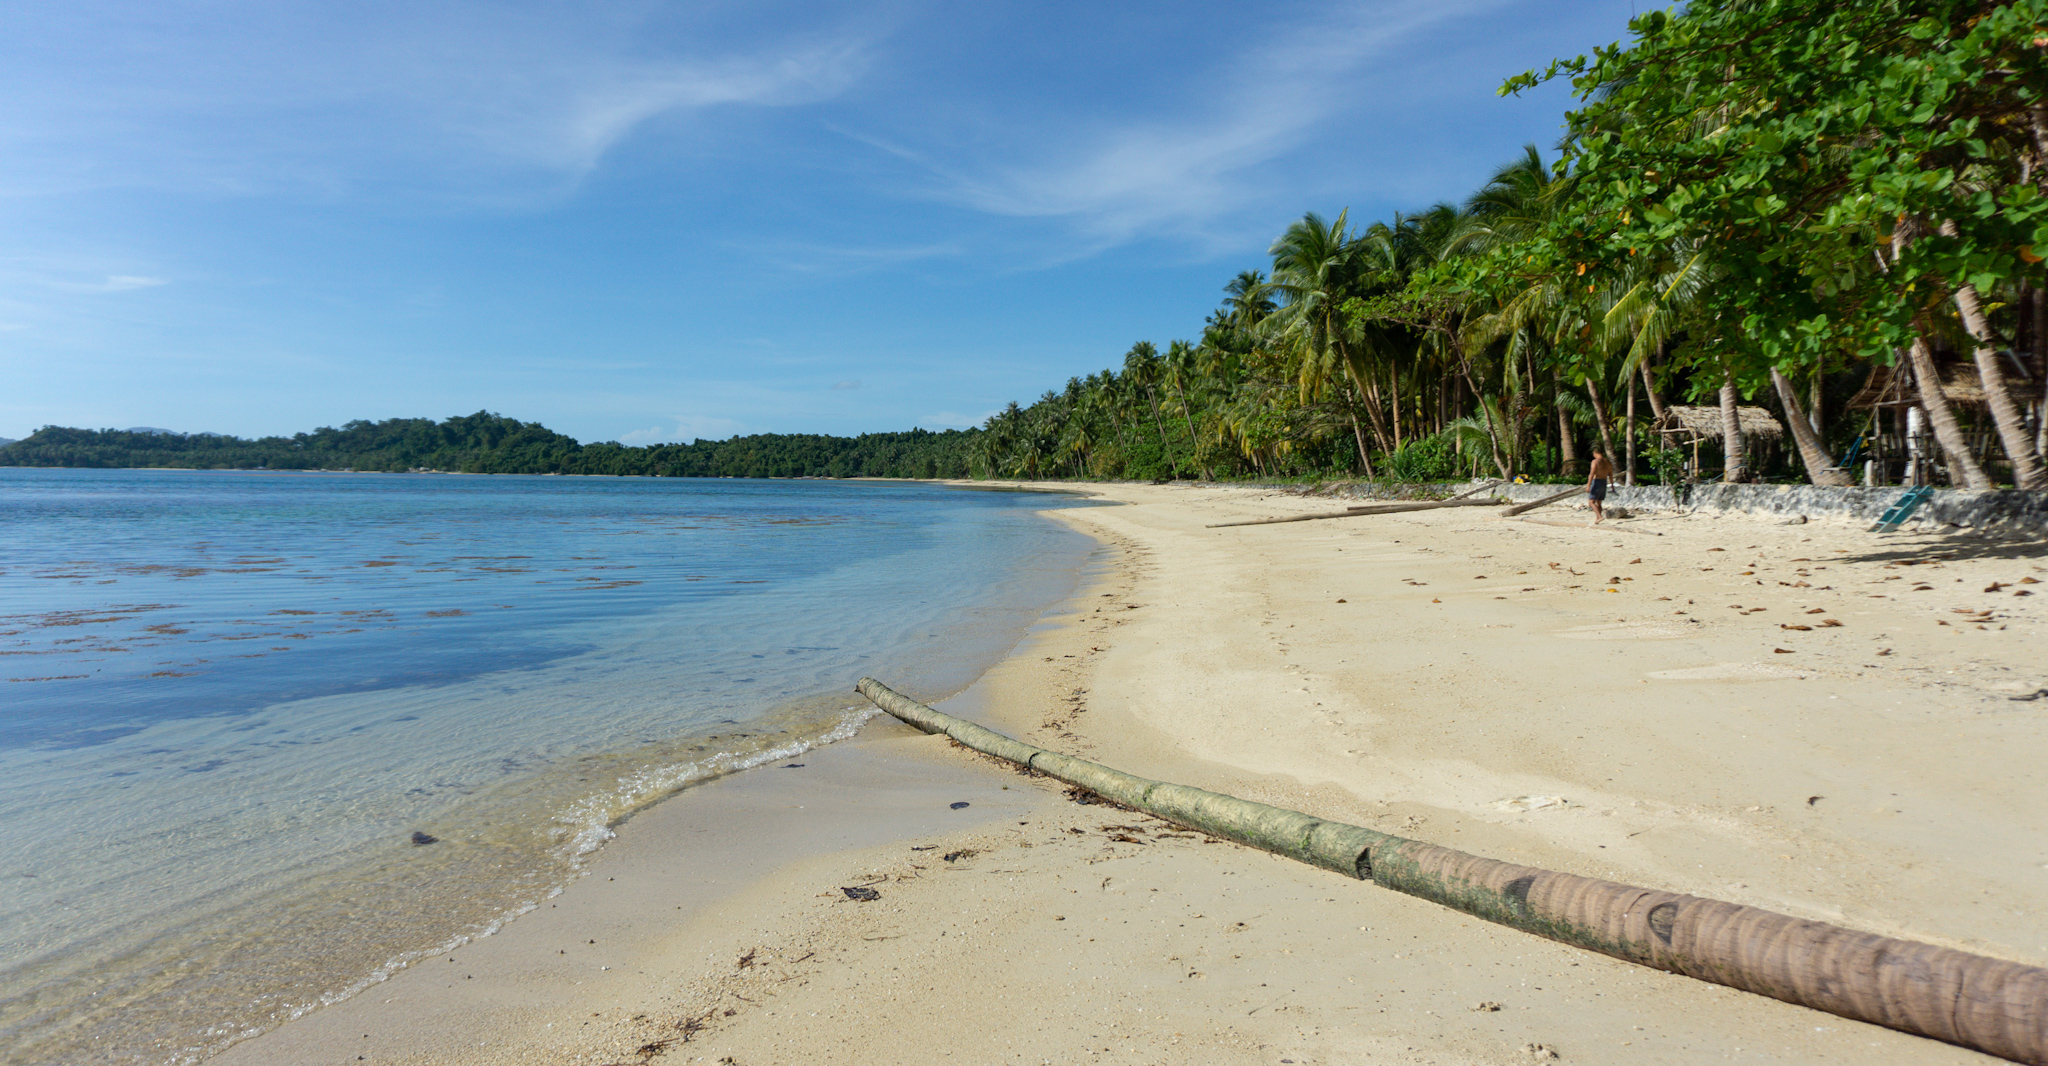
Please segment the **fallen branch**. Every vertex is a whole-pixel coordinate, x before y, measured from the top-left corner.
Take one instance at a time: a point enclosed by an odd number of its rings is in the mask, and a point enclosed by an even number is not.
[[[1204,528],[1215,528],[1284,523],[1436,509],[1449,507],[1498,506],[1508,501],[1494,498],[1481,500],[1453,500],[1363,505],[1339,512],[1328,512],[1235,522],[1211,524]]]
[[[1566,498],[1587,491],[1583,486],[1577,486],[1537,500],[1512,507],[1502,513],[1501,517],[1509,517],[1517,515],[1557,502]]]
[[[1460,500],[1477,494],[1500,483],[1500,479],[1487,479],[1471,489],[1448,498],[1445,502]]]

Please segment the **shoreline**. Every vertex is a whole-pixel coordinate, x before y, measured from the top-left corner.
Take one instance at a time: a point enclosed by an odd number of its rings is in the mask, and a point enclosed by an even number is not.
[[[1634,521],[1657,538],[1443,512],[1208,531],[1205,522],[1306,512],[1328,504],[1267,490],[1109,485],[1102,495],[1137,507],[1066,509],[1052,517],[1094,535],[1116,558],[947,708],[1044,745],[1146,775],[1211,788],[1511,860],[1693,892],[2038,964],[2048,957],[2036,923],[2010,921],[2048,901],[2030,845],[2048,801],[2023,770],[2045,752],[2042,714],[2011,697],[2042,679],[2026,650],[2043,630],[2038,600],[2002,598],[1984,630],[1948,602],[1994,603],[1976,589],[2045,570],[2039,546],[1967,536],[1870,538],[1837,523],[1786,527],[1740,518]],[[415,1016],[364,1010],[375,1027],[308,1025],[383,994],[373,991],[232,1049],[213,1061],[371,1061],[421,1063],[616,1062],[652,1046],[668,1061],[1276,1061],[1315,1062],[1690,1061],[1727,1055],[1762,1061],[1992,1061],[1978,1054],[1585,954],[1231,845],[1211,845],[1146,818],[1069,802],[1057,791],[885,720],[824,752],[877,769],[906,760],[989,790],[1015,816],[932,835],[905,812],[938,797],[847,786],[917,835],[791,856],[733,893],[640,935],[664,940],[582,1020],[517,984],[510,954],[473,1011],[541,1011],[575,1037],[554,1036],[535,1012],[520,1035],[493,1028],[489,1047],[458,1047]],[[669,800],[628,823],[597,864],[654,862],[664,846],[628,832],[714,800],[716,785]],[[737,775],[785,806],[804,771]],[[609,872],[598,868],[554,903],[596,909]],[[1798,632],[1809,599],[1843,626]],[[871,878],[882,900],[830,898]],[[461,954],[518,934],[531,915]],[[1901,569],[1930,586],[1914,603]]]
[[[210,666],[167,675],[192,681],[70,679],[35,688],[14,735],[91,723],[92,693],[142,691],[137,721],[43,755],[17,744],[11,805],[18,881],[4,1008],[10,1063],[196,1061],[240,1038],[344,997],[418,958],[440,956],[555,892],[631,807],[736,765],[732,760],[873,713],[842,681],[864,670],[916,678],[928,695],[963,686],[1003,656],[1050,602],[1068,595],[1093,542],[1033,514],[1064,497],[968,499],[925,487],[705,484],[589,492],[370,494],[236,490],[218,476],[199,488],[159,497],[174,529],[215,501],[316,501],[288,511],[301,525],[226,522],[225,541],[149,554],[83,537],[31,536],[12,584],[48,610],[141,604],[89,617],[99,641],[79,649],[71,613],[32,617],[10,646],[92,659],[84,669],[35,672],[90,675],[112,651],[171,648],[111,660],[140,674],[170,655]],[[448,502],[474,499],[571,517],[504,530],[458,521],[449,541],[396,547],[380,524],[361,548],[292,539],[319,514],[386,500],[426,501],[393,509],[403,530],[431,526]],[[105,479],[67,473],[25,499],[147,491],[148,477],[119,472]],[[430,666],[427,685],[389,664]],[[211,643],[264,633],[263,647]],[[510,551],[546,562],[498,562]]]

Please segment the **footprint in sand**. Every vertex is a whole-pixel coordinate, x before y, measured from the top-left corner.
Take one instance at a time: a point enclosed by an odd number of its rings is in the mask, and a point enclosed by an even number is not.
[[[1530,795],[1496,801],[1492,806],[1497,810],[1513,813],[1519,813],[1556,808],[1565,808],[1570,806],[1570,802],[1563,797],[1543,795]]]
[[[1649,672],[1646,676],[1652,679],[1682,681],[1756,681],[1790,679],[1804,679],[1815,675],[1807,671],[1760,663],[1726,662],[1707,666]]]
[[[1688,631],[1661,625],[1630,623],[1608,623],[1576,627],[1556,632],[1556,636],[1572,639],[1593,640],[1651,640],[1674,639],[1693,635]]]

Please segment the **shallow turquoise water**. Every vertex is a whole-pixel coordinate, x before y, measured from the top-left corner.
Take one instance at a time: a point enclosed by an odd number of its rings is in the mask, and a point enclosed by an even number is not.
[[[0,1062],[181,1062],[362,986],[408,960],[477,934],[560,887],[621,815],[690,783],[844,735],[867,713],[849,685],[870,672],[914,693],[937,696],[964,686],[1072,587],[1091,542],[1034,513],[1068,498],[890,483],[0,469],[0,895]]]

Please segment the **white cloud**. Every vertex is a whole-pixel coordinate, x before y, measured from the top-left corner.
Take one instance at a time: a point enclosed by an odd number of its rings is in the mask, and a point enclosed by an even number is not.
[[[109,275],[105,281],[96,286],[87,286],[88,291],[116,292],[155,287],[168,284],[167,280],[143,276],[127,275]]]
[[[495,72],[520,77],[499,87],[500,92],[453,101],[439,121],[452,131],[466,134],[507,157],[574,174],[588,172],[606,152],[643,123],[666,113],[694,111],[721,105],[791,106],[831,98],[853,83],[867,67],[866,49],[861,43],[840,41],[782,47],[754,54],[717,59],[629,64],[607,55],[583,56],[531,81],[518,69]]]
[[[615,438],[619,443],[636,446],[664,443],[686,443],[698,439],[721,440],[740,433],[745,425],[737,420],[709,416],[681,415],[674,418],[675,426],[673,430],[658,426],[626,432]]]
[[[730,246],[734,253],[764,260],[784,269],[806,274],[847,275],[895,267],[926,260],[959,256],[967,249],[957,241],[948,241],[906,246],[837,246],[805,241],[757,240]]]
[[[0,280],[39,284],[50,289],[66,292],[86,294],[115,293],[158,287],[169,284],[166,279],[137,275],[104,275],[102,281],[84,282],[51,277],[46,273],[38,276],[37,272],[14,273],[9,271],[7,275],[0,275]]]
[[[1000,413],[1000,408],[993,408],[979,415],[966,415],[951,411],[943,411],[925,415],[918,419],[916,425],[924,427],[953,428],[968,428],[981,426],[989,419]]]
[[[859,380],[842,380],[834,383],[830,388],[834,391],[844,391],[857,390],[863,388],[863,382]]]
[[[1506,0],[1453,0],[1425,5],[1396,0],[1371,0],[1352,4],[1320,23],[1287,22],[1290,28],[1231,53],[1228,68],[1191,72],[1188,81],[1195,88],[1182,112],[1090,125],[1062,115],[1076,130],[1071,135],[1013,139],[1016,159],[964,159],[866,134],[842,132],[918,167],[934,179],[931,196],[992,215],[1066,220],[1079,230],[1090,246],[1073,248],[1072,255],[1086,255],[1134,237],[1165,232],[1199,239],[1219,218],[1267,195],[1274,182],[1255,173],[1332,130],[1334,116],[1360,106],[1365,84],[1394,52],[1434,25],[1504,4]]]
[[[11,102],[0,122],[1,193],[53,193],[112,186],[169,187],[235,194],[283,189],[327,195],[368,188],[433,189],[464,196],[552,193],[590,171],[619,142],[656,117],[731,105],[781,107],[829,99],[855,83],[869,67],[871,46],[864,36],[815,26],[742,40],[651,20],[690,17],[652,4],[570,6],[454,0],[438,4],[301,5],[242,0],[170,7],[133,0],[80,0],[76,3],[19,12],[0,48],[0,93]]]

